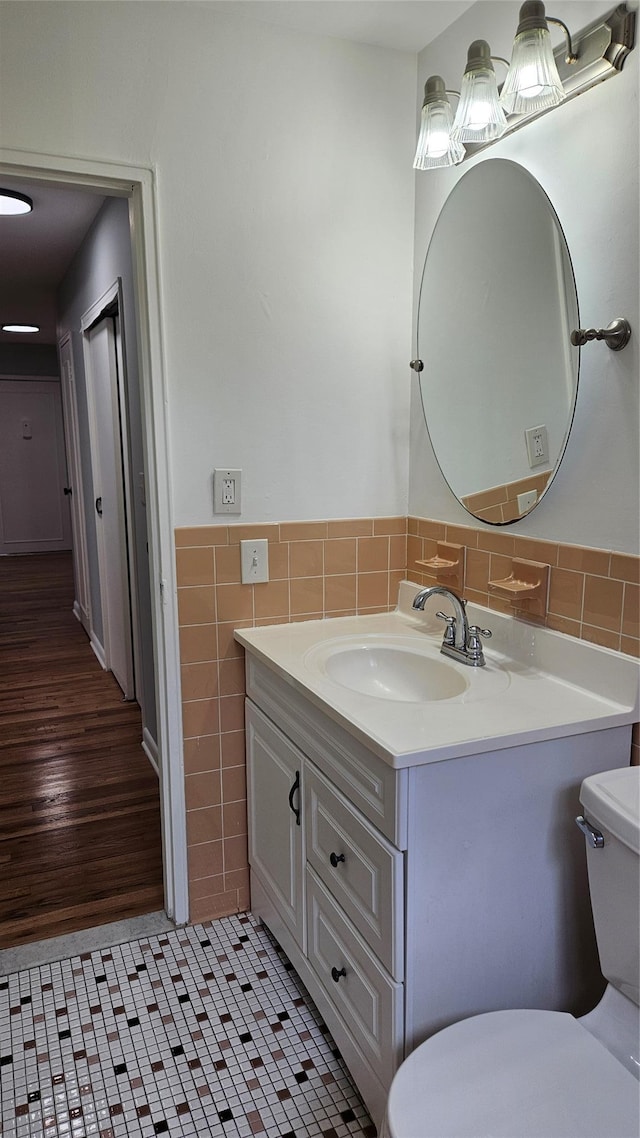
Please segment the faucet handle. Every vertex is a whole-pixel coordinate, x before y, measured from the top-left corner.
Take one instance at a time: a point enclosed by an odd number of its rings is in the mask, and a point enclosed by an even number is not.
[[[446,622],[447,626],[444,636],[443,644],[453,646],[455,642],[456,620],[455,616],[450,616],[438,610],[436,617]]]
[[[481,637],[488,638],[492,638],[492,632],[488,629],[483,629],[476,625],[471,625],[468,631],[467,650],[471,653],[477,652],[482,653]]]

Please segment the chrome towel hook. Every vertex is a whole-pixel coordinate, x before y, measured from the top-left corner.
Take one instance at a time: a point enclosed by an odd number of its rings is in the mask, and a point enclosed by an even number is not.
[[[631,336],[631,327],[627,318],[615,318],[605,329],[576,329],[571,334],[571,343],[575,346],[581,346],[592,340],[604,340],[607,346],[614,351],[621,351],[628,343]]]

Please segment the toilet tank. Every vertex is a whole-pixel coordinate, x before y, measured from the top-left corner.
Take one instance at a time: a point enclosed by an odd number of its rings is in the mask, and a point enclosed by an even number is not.
[[[640,931],[640,766],[612,770],[593,775],[583,781],[580,794],[585,819],[602,834],[604,841],[600,849],[587,842],[587,861],[592,907],[602,973],[608,982],[639,1005]]]

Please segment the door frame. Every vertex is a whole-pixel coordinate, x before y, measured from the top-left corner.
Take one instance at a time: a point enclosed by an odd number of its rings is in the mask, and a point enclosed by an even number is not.
[[[157,225],[156,169],[105,161],[82,159],[69,155],[52,155],[0,147],[0,174],[81,188],[90,188],[109,196],[121,196],[128,199],[135,291],[145,472],[158,730],[158,760],[160,788],[166,913],[179,925],[189,921],[184,771],[183,767],[176,573],[175,569],[169,445],[167,388],[165,372]]]
[[[72,494],[71,507],[75,585],[76,594],[72,611],[90,637],[91,614],[84,500],[84,490],[81,467],[77,401],[71,337],[70,331],[64,331],[58,339],[58,353],[60,364],[60,378],[68,471]]]

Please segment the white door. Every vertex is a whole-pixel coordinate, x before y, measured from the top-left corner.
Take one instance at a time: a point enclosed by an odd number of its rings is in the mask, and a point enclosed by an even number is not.
[[[128,555],[123,466],[122,427],[113,318],[106,316],[85,333],[85,357],[90,430],[94,501],[98,550],[101,599],[106,667],[112,671],[127,700],[135,698]]]
[[[70,549],[72,542],[68,500],[64,492],[66,484],[66,469],[60,384],[57,379],[0,380],[0,554],[50,552]]]
[[[90,597],[88,583],[88,571],[83,489],[75,380],[70,337],[67,333],[59,343],[62,401],[69,482],[68,487],[71,512],[75,593],[74,612],[88,633],[90,629]]]

